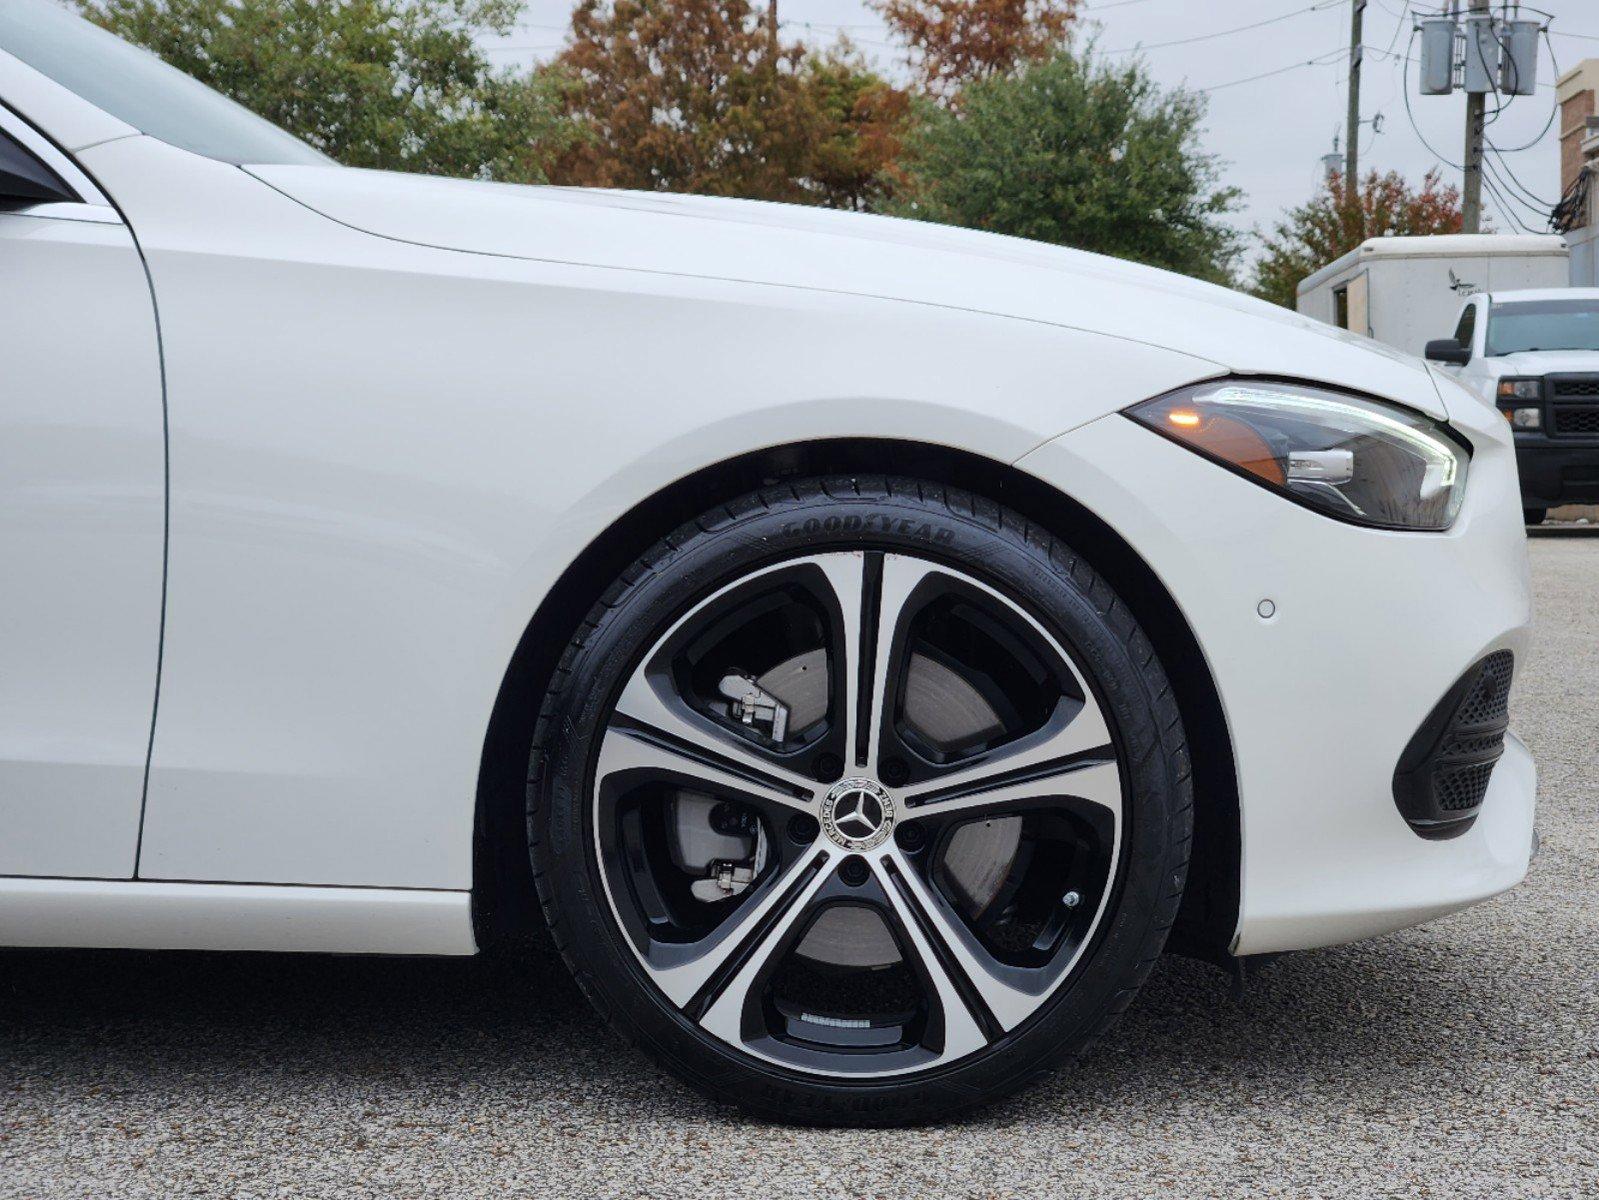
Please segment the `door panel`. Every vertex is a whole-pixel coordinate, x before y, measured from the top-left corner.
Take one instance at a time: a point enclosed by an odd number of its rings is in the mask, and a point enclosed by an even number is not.
[[[151,729],[160,635],[164,524],[164,435],[157,333],[149,287],[132,236],[109,209],[66,204],[54,210],[86,210],[67,217],[0,211],[0,875],[128,878],[134,874],[145,766]]]

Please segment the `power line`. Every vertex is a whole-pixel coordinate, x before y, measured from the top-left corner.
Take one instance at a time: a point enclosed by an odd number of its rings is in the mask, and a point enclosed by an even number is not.
[[[1291,71],[1313,66],[1330,65],[1348,53],[1345,49],[1338,50],[1309,60],[1295,62],[1273,70],[1218,84],[1198,88],[1193,90],[1207,93],[1276,76]]]
[[[1452,170],[1464,170],[1463,165],[1452,161],[1441,154],[1428,142],[1415,119],[1411,104],[1408,76],[1409,64],[1414,60],[1410,53],[1419,31],[1414,28],[1405,54],[1401,56],[1402,64],[1402,92],[1406,114],[1410,124],[1418,139],[1426,150],[1433,155],[1435,159]]]
[[[1122,54],[1192,44],[1198,42],[1216,39],[1278,23],[1310,12],[1324,9],[1340,4],[1343,0],[1319,0],[1309,6],[1249,24],[1186,38],[1157,43],[1142,44],[1105,52],[1109,54]]]
[[[1500,173],[1500,182],[1507,190],[1526,200],[1532,208],[1546,216],[1552,211],[1554,204],[1544,199],[1525,185],[1513,172],[1501,156],[1497,161],[1497,169]],[[1487,146],[1497,154],[1497,149],[1489,142]]]
[[[1391,55],[1399,35],[1402,30],[1404,22],[1410,15],[1410,0],[1406,0],[1402,10],[1396,13],[1385,4],[1379,3],[1384,10],[1397,17],[1393,34],[1387,47],[1383,53]]]
[[[1500,214],[1509,220],[1524,233],[1534,233],[1539,232],[1528,226],[1513,206],[1506,201],[1503,194],[1495,184],[1492,170],[1485,170],[1482,176],[1482,183],[1488,192]],[[1489,161],[1484,159],[1485,164]]]

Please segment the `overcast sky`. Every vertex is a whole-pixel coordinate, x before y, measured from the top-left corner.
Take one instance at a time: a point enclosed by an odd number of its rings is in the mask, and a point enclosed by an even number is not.
[[[1113,54],[1141,53],[1155,78],[1164,84],[1211,90],[1204,146],[1227,163],[1227,180],[1243,190],[1245,204],[1235,219],[1240,228],[1267,227],[1283,209],[1308,197],[1344,120],[1351,0],[1087,0],[1086,21],[1097,25],[1100,49]],[[1414,180],[1437,165],[1448,182],[1458,184],[1464,130],[1464,97],[1423,97],[1416,94],[1416,67],[1410,64],[1410,118],[1406,111],[1402,73],[1416,7],[1399,0],[1370,0],[1364,12],[1362,114],[1366,121],[1381,113],[1380,133],[1367,124],[1360,134],[1361,168],[1398,169]],[[1518,219],[1540,232],[1544,222],[1508,198],[1520,184],[1527,202],[1558,200],[1557,122],[1552,122],[1555,69],[1542,49],[1538,95],[1515,99],[1489,131],[1492,141],[1505,150],[1530,144],[1530,148],[1504,155],[1506,200],[1484,193],[1485,206],[1496,229],[1516,232]],[[820,45],[845,31],[864,54],[890,73],[899,56],[872,10],[861,0],[778,0],[785,32]],[[562,42],[570,6],[567,0],[529,0],[522,23],[510,37],[487,43],[504,62],[549,57]],[[1562,70],[1599,53],[1599,4],[1592,0],[1540,0],[1540,7],[1552,14],[1553,50]]]

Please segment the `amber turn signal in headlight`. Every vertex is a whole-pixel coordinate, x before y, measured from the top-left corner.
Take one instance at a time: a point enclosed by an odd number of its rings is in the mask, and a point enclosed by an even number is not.
[[[1507,377],[1499,380],[1496,390],[1497,399],[1502,403],[1506,401],[1535,401],[1541,399],[1541,379],[1534,377]]]
[[[1135,405],[1126,415],[1165,436],[1289,498],[1343,520],[1387,529],[1443,530],[1453,522],[1462,501],[1469,462],[1468,448],[1442,424],[1402,406],[1303,384],[1255,380],[1232,380],[1200,385]]]

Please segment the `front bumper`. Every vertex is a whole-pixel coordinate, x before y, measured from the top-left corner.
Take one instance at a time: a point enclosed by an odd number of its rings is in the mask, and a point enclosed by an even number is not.
[[[1599,503],[1599,440],[1585,445],[1562,444],[1551,438],[1517,435],[1516,452],[1524,507],[1553,507],[1563,504]]]
[[[1087,506],[1129,542],[1168,588],[1200,644],[1220,693],[1237,767],[1242,838],[1239,919],[1232,950],[1240,956],[1327,945],[1392,931],[1459,909],[1514,886],[1526,873],[1531,847],[1536,773],[1524,745],[1510,738],[1474,825],[1456,839],[1428,842],[1412,831],[1394,801],[1395,766],[1420,724],[1470,665],[1503,648],[1524,662],[1531,614],[1525,538],[1513,453],[1503,432],[1476,438],[1468,495],[1452,530],[1441,534],[1389,533],[1342,524],[1289,502],[1116,415],[1093,422],[1039,448],[1018,464]],[[1270,619],[1258,614],[1267,598],[1276,608]]]

